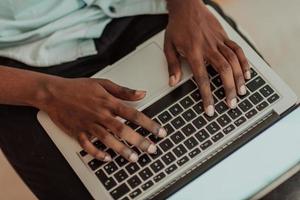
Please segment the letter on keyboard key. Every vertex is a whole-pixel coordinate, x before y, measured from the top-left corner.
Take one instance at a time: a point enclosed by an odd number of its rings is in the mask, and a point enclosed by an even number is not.
[[[265,101],[263,101],[263,102],[259,104],[256,108],[260,111],[264,109],[268,106],[268,103]]]
[[[280,98],[278,94],[273,94],[272,96],[267,99],[270,104],[274,102]]]
[[[234,125],[230,124],[232,125],[227,126],[224,130],[223,128],[223,132],[226,134],[229,134],[231,132],[235,129]]]
[[[195,118],[197,116],[195,112],[191,109],[190,109],[186,111],[182,114],[182,115],[184,119],[188,122]]]
[[[193,158],[202,152],[199,150],[201,149],[197,148],[195,149],[189,153],[189,155],[192,159]]]
[[[259,103],[263,100],[263,97],[257,92],[253,94],[249,97],[249,98],[254,105],[258,104]]]
[[[190,97],[186,96],[188,97],[186,97],[180,101],[180,104],[186,109],[195,103],[193,101]]]
[[[162,159],[165,164],[168,165],[177,159],[175,157],[171,152],[166,153],[168,154],[163,155],[161,159]]]
[[[212,145],[212,142],[209,140],[207,140],[207,141],[200,145],[200,146],[202,150],[206,150],[208,147]]]
[[[206,128],[211,135],[215,134],[219,129],[220,131],[220,126],[215,122],[214,122],[210,123],[210,124],[206,126]]]
[[[191,137],[184,141],[184,145],[190,150],[197,146],[199,144],[196,139],[192,136],[193,137]]]
[[[249,100],[245,99],[247,100],[245,100],[240,103],[239,102],[239,107],[243,112],[247,112],[249,110],[253,107],[251,103],[250,104]]]
[[[251,110],[244,115],[249,119],[253,117],[253,116],[257,114],[257,111],[254,109]]]
[[[141,168],[135,163],[131,163],[127,165],[126,168],[127,172],[132,175],[133,174],[139,170]]]
[[[228,106],[222,101],[216,105],[215,108],[218,113],[221,114],[228,110]]]
[[[150,154],[150,155],[153,160],[157,158],[161,155],[162,155],[162,152],[160,148],[158,147],[157,146],[157,151],[154,153]]]
[[[217,121],[222,127],[224,127],[231,122],[231,120],[228,116],[227,114],[224,114],[218,118]]]
[[[154,185],[154,184],[151,180],[147,182],[141,186],[144,191],[145,191],[150,188],[150,187]]]
[[[96,159],[94,159],[89,162],[88,163],[89,167],[93,170],[96,170],[97,169],[104,164],[104,162]]]
[[[207,123],[205,119],[201,116],[200,116],[194,120],[193,121],[192,123],[199,129],[200,129],[206,125]]]
[[[150,163],[151,160],[147,154],[142,154],[144,155],[140,156],[138,162],[141,166],[142,167],[143,167],[149,163]]]
[[[171,114],[167,111],[165,111],[159,115],[158,118],[163,124],[167,123],[168,121],[172,119],[172,118]]]
[[[153,174],[150,170],[149,168],[147,168],[143,169],[143,170],[139,172],[140,177],[145,181],[146,180],[153,176]]]
[[[216,142],[222,138],[223,137],[225,136],[220,132],[218,133],[213,136],[212,135],[212,139],[215,143]]]
[[[208,137],[209,139],[209,135],[205,129],[200,130],[198,133],[195,134],[195,135],[197,139],[201,142],[205,141]]]
[[[183,109],[180,105],[176,103],[177,104],[173,105],[170,109],[169,107],[169,111],[174,115],[172,116],[177,116],[179,114],[183,111]]]
[[[164,127],[164,128],[166,131],[168,135],[170,135],[174,132],[174,128],[169,124],[166,124]]]
[[[162,179],[166,177],[167,176],[163,173],[165,172],[162,172],[160,173],[152,179],[156,182],[158,182],[162,180]]]
[[[116,173],[114,175],[115,179],[119,182],[121,182],[127,178],[128,176],[129,175],[125,172],[126,171],[122,169],[120,170]]]
[[[159,145],[164,152],[168,151],[168,150],[174,146],[174,145],[168,138],[166,139],[159,144]]]
[[[184,140],[185,137],[184,136],[180,131],[175,132],[172,136],[171,134],[171,140],[176,144],[177,144]]]
[[[177,164],[180,166],[184,165],[185,163],[189,161],[189,158],[186,156],[183,157],[177,161]]]
[[[182,131],[185,135],[186,137],[187,135],[187,137],[196,132],[196,130],[193,126],[192,124],[188,124],[181,129]]]
[[[143,192],[139,189],[136,189],[136,190],[129,194],[129,195],[132,199],[136,197],[142,193]]]
[[[191,96],[195,102],[197,102],[201,100],[201,96],[199,90],[194,91],[191,95]]]
[[[237,127],[244,123],[245,121],[246,123],[246,118],[242,116],[243,117],[241,117],[234,122]]]
[[[194,111],[199,115],[203,113],[204,111],[202,102],[200,102],[196,104],[193,106]]]
[[[120,198],[129,192],[130,190],[126,184],[124,182],[123,184],[119,186],[112,191],[110,192],[112,193],[110,193],[113,198],[115,199],[119,199]]]
[[[181,144],[177,146],[173,149],[174,154],[178,157],[178,158],[185,154],[187,151],[185,147]]]
[[[127,181],[131,188],[133,189],[140,185],[142,183],[140,179],[136,174],[135,176],[134,176],[129,179],[127,180],[129,181]]]
[[[114,162],[109,162],[108,164],[104,166],[105,171],[109,174],[111,174],[115,172],[118,168]]]
[[[107,190],[109,190],[116,186],[117,184],[113,178],[111,177],[107,177],[103,171],[102,170],[101,168],[100,170],[99,170],[95,173],[98,178],[100,181],[104,186]]]
[[[177,169],[177,166],[174,164],[172,164],[172,165],[168,167],[165,171],[167,174],[171,174],[173,172]]]
[[[232,119],[234,120],[238,118],[238,117],[242,115],[242,112],[238,109],[240,108],[234,108],[236,109],[232,109],[227,112]]]
[[[257,77],[246,85],[251,92],[255,91],[256,90],[265,84],[265,81],[259,76]]]
[[[115,160],[120,167],[121,167],[128,163],[128,162],[124,157],[120,156],[118,156]]]
[[[177,129],[181,128],[185,123],[183,119],[181,119],[183,118],[179,116],[170,122],[172,123],[171,124]]]
[[[265,97],[267,97],[271,95],[273,92],[274,94],[274,90],[268,85],[265,85],[264,87],[259,90],[261,94]]]
[[[164,164],[159,160],[158,160],[154,162],[150,165],[150,166],[152,170],[156,173],[163,169],[164,168]]]

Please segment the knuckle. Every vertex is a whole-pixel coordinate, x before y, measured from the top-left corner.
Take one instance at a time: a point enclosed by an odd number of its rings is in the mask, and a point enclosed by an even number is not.
[[[228,63],[224,62],[221,62],[219,65],[219,69],[220,73],[226,73],[231,72],[231,67]]]
[[[119,123],[115,125],[115,128],[117,132],[117,134],[119,134],[123,133],[125,129],[125,125],[121,124],[123,123]]]

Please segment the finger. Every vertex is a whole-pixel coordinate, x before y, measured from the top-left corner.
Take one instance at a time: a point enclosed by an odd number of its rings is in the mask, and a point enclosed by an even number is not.
[[[101,85],[106,90],[111,94],[116,97],[123,100],[134,101],[140,100],[144,98],[146,94],[146,91],[138,90],[136,90],[121,86],[109,80],[105,79],[97,79],[97,80]]]
[[[234,51],[238,58],[238,59],[243,71],[244,77],[247,80],[251,79],[250,66],[248,61],[241,47],[233,41],[231,40],[226,40],[224,43],[230,48]]]
[[[166,130],[159,124],[151,119],[141,112],[137,111],[137,110],[119,102],[115,109],[115,114],[136,124],[143,127],[155,135],[162,138],[166,136],[167,134]]]
[[[195,79],[201,94],[203,101],[203,105],[205,109],[206,114],[209,116],[213,116],[214,114],[214,102],[210,86],[210,83],[204,62],[203,57],[200,53],[194,53],[193,55],[189,55],[187,58],[192,70]]]
[[[124,157],[126,159],[131,162],[135,162],[138,160],[138,156],[136,152],[135,152],[123,143],[118,140],[110,133],[103,127],[100,125],[95,124],[92,131],[93,135],[95,135],[103,144],[112,149],[117,153]]]
[[[219,49],[222,54],[227,60],[230,65],[231,65],[235,82],[236,88],[237,92],[238,90],[239,95],[245,95],[246,93],[245,79],[244,78],[243,72],[236,54],[228,47],[224,45],[220,45],[219,48]]]
[[[99,160],[101,160],[107,162],[111,161],[112,159],[110,155],[96,148],[89,140],[88,136],[83,132],[81,132],[78,137],[78,141],[82,148],[89,154]]]
[[[164,49],[168,65],[169,77],[169,85],[171,86],[175,86],[181,79],[181,73],[182,75],[181,69],[180,62],[175,49],[172,43],[166,41]]]
[[[226,99],[227,105],[231,108],[236,108],[237,104],[236,92],[234,78],[233,79],[233,74],[231,66],[224,57],[223,55],[216,51],[217,52],[213,52],[208,58],[209,62],[212,64],[219,73],[224,86],[225,93],[226,95]]]
[[[157,151],[157,147],[150,140],[143,137],[141,135],[134,131],[129,127],[112,117],[109,117],[105,119],[105,124],[104,126],[114,133],[119,137],[124,140],[128,141],[131,144],[139,148],[143,151],[150,153],[155,153]]]

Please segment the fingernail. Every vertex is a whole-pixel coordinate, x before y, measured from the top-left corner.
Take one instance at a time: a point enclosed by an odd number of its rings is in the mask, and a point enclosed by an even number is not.
[[[170,76],[169,81],[169,85],[171,86],[175,86],[176,84],[176,79],[175,75],[171,75],[173,76]]]
[[[147,92],[146,91],[140,90],[136,90],[135,93],[137,95],[143,95]]]
[[[210,106],[207,106],[206,110],[206,114],[209,116],[213,116],[214,114],[214,106],[212,105],[208,105]]]
[[[130,157],[129,155],[129,160],[132,162],[137,162],[138,160],[138,155],[135,153],[131,153]]]
[[[150,144],[147,150],[148,153],[152,154],[156,152],[157,151],[157,147],[153,144]]]
[[[242,85],[239,90],[239,94],[241,95],[245,95],[247,91],[246,90],[246,86],[244,85]]]
[[[159,127],[158,136],[161,138],[163,138],[167,136],[167,133],[165,129],[161,127],[160,129]]]
[[[112,159],[110,155],[107,155],[105,156],[103,161],[106,162],[110,162]]]
[[[249,70],[247,71],[246,71],[244,75],[246,76],[244,77],[248,80],[251,79],[251,74]]]
[[[233,109],[237,107],[237,100],[238,99],[234,98],[229,102],[229,106],[232,110]]]

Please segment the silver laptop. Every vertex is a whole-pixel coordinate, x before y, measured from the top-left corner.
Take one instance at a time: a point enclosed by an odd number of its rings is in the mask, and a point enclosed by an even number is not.
[[[163,50],[164,32],[159,33],[144,43],[131,53],[116,63],[107,67],[93,76],[97,78],[106,78],[124,86],[146,90],[148,95],[141,101],[130,104],[164,126],[168,132],[168,136],[163,139],[158,138],[143,129],[129,122],[123,121],[139,133],[157,143],[158,149],[157,153],[153,155],[145,154],[136,148],[132,147],[139,155],[138,163],[130,163],[100,142],[95,140],[93,145],[106,151],[112,156],[113,160],[107,163],[97,160],[86,153],[75,140],[63,133],[50,119],[45,112],[38,112],[38,119],[55,144],[91,194],[96,199],[165,199],[213,166],[238,148],[270,126],[289,111],[297,102],[297,97],[282,80],[266,63],[223,19],[214,9],[210,8],[221,23],[231,39],[237,42],[243,49],[251,65],[252,78],[246,84],[248,91],[247,95],[238,98],[238,107],[233,110],[228,109],[224,100],[224,94],[219,75],[211,67],[207,66],[212,85],[215,102],[216,113],[212,118],[205,115],[202,108],[202,102],[195,82],[187,64],[183,60],[183,78],[176,88],[169,88],[167,64]]]

